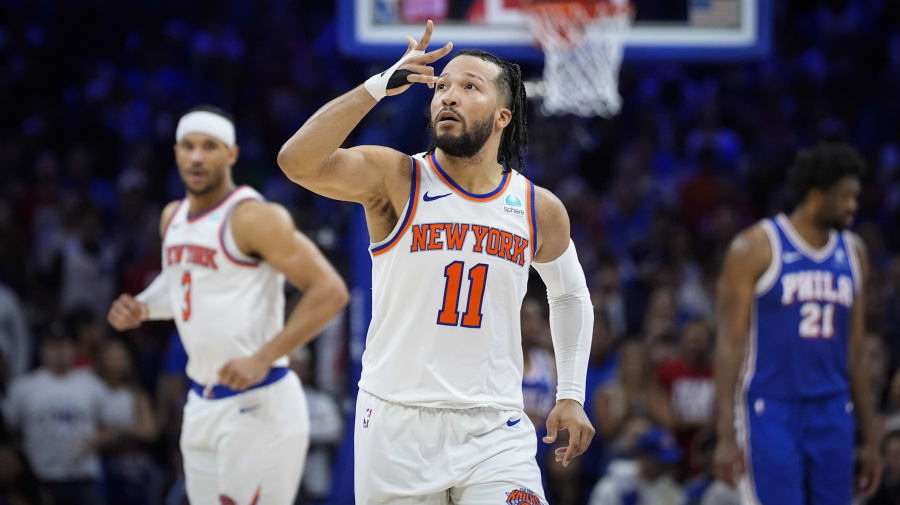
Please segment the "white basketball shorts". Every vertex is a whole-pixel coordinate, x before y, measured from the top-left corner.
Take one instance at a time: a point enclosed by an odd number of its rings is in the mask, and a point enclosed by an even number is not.
[[[547,505],[542,486],[540,472],[535,459],[537,440],[533,425],[523,412],[499,410],[488,408],[454,409],[438,409],[391,404],[360,389],[356,406],[355,435],[355,492],[357,505],[390,504],[531,505]]]
[[[309,415],[300,382],[292,371],[285,376],[272,384],[222,399],[206,399],[191,391],[185,408],[180,444],[183,455],[187,494],[191,505],[293,505],[299,485],[309,443]]]

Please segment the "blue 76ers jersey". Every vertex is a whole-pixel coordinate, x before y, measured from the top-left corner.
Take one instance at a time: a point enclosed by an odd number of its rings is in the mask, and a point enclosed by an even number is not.
[[[768,235],[772,250],[772,264],[756,284],[756,294],[742,386],[751,397],[766,397],[790,400],[819,398],[848,392],[849,384],[848,352],[851,312],[859,288],[860,276],[859,263],[850,233],[832,231],[825,246],[817,250],[808,245],[799,235],[783,213],[775,218],[764,220],[761,225]]]
[[[412,182],[410,196],[403,215],[387,239],[370,245],[373,264],[373,310],[362,361],[363,367],[359,387],[368,393],[390,402],[434,408],[488,407],[520,411],[523,405],[522,390],[523,366],[520,326],[520,308],[525,295],[537,231],[534,216],[534,185],[515,171],[504,174],[497,188],[481,196],[464,191],[443,171],[432,152],[411,157]]]

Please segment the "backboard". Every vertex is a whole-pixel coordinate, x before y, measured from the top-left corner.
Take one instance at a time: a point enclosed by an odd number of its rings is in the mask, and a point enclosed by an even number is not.
[[[338,0],[338,32],[342,51],[347,55],[375,59],[397,57],[406,49],[405,36],[420,37],[426,19],[432,19],[436,25],[431,47],[438,47],[452,40],[457,48],[479,47],[511,60],[539,62],[543,56],[526,24],[520,9],[520,0]],[[635,23],[625,37],[625,60],[709,60],[713,61],[749,59],[766,55],[771,44],[772,0],[632,0],[635,10]]]

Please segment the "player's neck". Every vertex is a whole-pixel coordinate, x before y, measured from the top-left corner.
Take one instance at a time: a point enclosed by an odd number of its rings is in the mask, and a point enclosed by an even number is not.
[[[816,223],[813,211],[801,206],[794,210],[789,217],[790,222],[796,231],[804,241],[815,249],[819,249],[823,247],[827,244],[829,236],[831,230]]]
[[[466,191],[477,195],[492,192],[498,187],[503,177],[502,167],[497,161],[495,149],[490,155],[488,149],[483,149],[473,157],[469,158],[453,157],[446,154],[441,150],[436,149],[436,159],[442,170],[447,173],[457,185]]]
[[[205,211],[218,203],[236,187],[234,183],[230,181],[218,187],[209,192],[202,195],[197,195],[188,193],[189,209],[189,215],[194,216]]]

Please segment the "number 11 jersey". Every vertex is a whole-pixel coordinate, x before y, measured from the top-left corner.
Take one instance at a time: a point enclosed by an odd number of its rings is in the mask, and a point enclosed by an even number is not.
[[[478,196],[461,189],[440,167],[433,152],[412,156],[412,181],[409,200],[397,225],[386,239],[370,245],[373,267],[373,312],[362,360],[360,388],[389,402],[436,408],[462,408],[487,407],[521,411],[523,364],[520,327],[520,308],[527,289],[529,271],[536,244],[535,193],[533,184],[515,170],[505,174],[496,190]]]

